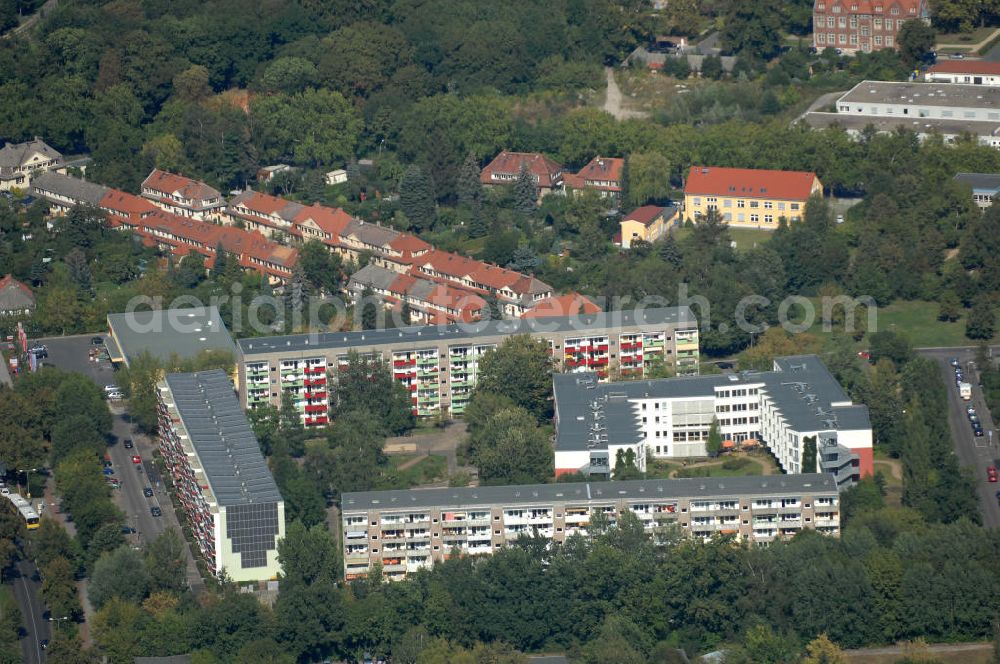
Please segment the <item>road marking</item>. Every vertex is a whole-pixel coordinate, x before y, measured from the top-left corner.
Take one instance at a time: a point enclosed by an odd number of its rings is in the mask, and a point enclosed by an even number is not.
[[[31,619],[34,642],[37,660],[40,662],[42,661],[41,650],[39,643],[39,634],[35,617],[35,611],[32,602],[30,590],[24,576],[23,571],[21,571],[21,581],[23,585]]]

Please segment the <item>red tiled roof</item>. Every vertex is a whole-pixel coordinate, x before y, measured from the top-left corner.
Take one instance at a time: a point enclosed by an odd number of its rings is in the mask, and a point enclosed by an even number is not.
[[[15,280],[11,274],[8,274],[0,279],[0,291],[10,288],[16,288],[22,291],[27,295],[34,298],[34,294],[30,287],[16,279]]]
[[[920,16],[924,0],[891,0],[887,1],[877,0],[826,0],[824,10],[819,7],[821,0],[814,3],[814,13],[825,15],[835,13],[831,10],[835,6],[841,6],[841,11],[836,13],[842,15],[852,14],[857,15],[861,14],[865,15],[894,16],[899,18]],[[896,15],[891,15],[892,7],[898,7],[900,12]]]
[[[974,61],[968,60],[946,60],[938,63],[929,68],[928,73],[974,74],[987,75],[1000,75],[1000,62],[987,61],[983,60]]]
[[[485,184],[497,184],[490,175],[497,173],[516,176],[520,171],[522,164],[526,164],[529,171],[538,178],[538,186],[544,188],[551,188],[555,186],[563,169],[561,165],[539,153],[525,153],[503,151],[481,171],[481,182]]]
[[[110,189],[100,201],[100,207],[110,210],[112,214],[116,214],[124,217],[141,216],[150,214],[160,209],[146,199],[132,194],[113,189]]]
[[[282,198],[277,197],[250,190],[246,192],[236,199],[233,203],[239,203],[249,209],[264,215],[268,215],[273,214],[286,207],[290,202]]]
[[[596,156],[575,175],[588,181],[609,181],[620,182],[622,178],[622,173],[624,169],[624,158],[613,158]]]
[[[444,284],[437,284],[425,300],[429,303],[445,308],[471,313],[481,311],[486,303],[484,299],[474,293],[467,290],[454,288]]]
[[[293,219],[293,223],[301,224],[310,219],[324,232],[330,234],[333,240],[337,240],[352,218],[347,212],[340,208],[328,208],[317,203],[312,206],[303,208]]]
[[[683,193],[688,194],[735,196],[750,198],[767,198],[804,201],[809,198],[816,175],[810,172],[691,166]]]
[[[142,187],[166,194],[176,194],[195,201],[200,201],[220,197],[220,193],[205,183],[157,169],[154,169],[142,184]]]
[[[647,205],[636,209],[623,218],[623,221],[634,221],[642,224],[647,227],[663,214],[664,208],[659,206]]]
[[[572,292],[564,295],[550,297],[540,301],[533,307],[523,314],[523,318],[535,318],[565,316],[571,316],[579,314],[590,314],[600,312],[600,307],[587,297],[578,293]]]
[[[394,250],[403,253],[415,254],[431,250],[433,247],[428,243],[409,233],[402,233],[389,242],[389,247]]]

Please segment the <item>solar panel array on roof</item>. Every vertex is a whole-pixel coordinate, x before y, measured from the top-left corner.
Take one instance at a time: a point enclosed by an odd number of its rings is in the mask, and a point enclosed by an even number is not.
[[[244,413],[241,409],[229,378],[222,369],[202,372],[167,374],[166,380],[182,422],[205,471],[211,489],[219,504],[225,506],[282,501],[282,497],[261,453],[258,442]]]

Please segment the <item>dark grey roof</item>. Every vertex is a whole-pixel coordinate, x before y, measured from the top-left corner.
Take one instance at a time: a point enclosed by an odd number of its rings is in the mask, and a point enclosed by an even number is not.
[[[582,334],[636,327],[652,330],[670,324],[695,326],[698,322],[688,307],[667,307],[661,308],[638,309],[559,317],[507,319],[445,325],[411,326],[395,329],[304,334],[270,337],[241,339],[237,341],[243,357],[276,352],[363,348],[396,343],[433,344],[442,341],[457,341],[475,337],[504,336],[527,333],[534,334],[575,331]]]
[[[342,511],[430,508],[440,506],[469,508],[496,505],[525,505],[541,503],[588,501],[614,501],[623,499],[733,497],[756,495],[779,496],[806,493],[837,493],[837,488],[831,474],[795,474],[790,475],[752,476],[717,478],[690,478],[659,480],[640,480],[585,483],[570,483],[425,489],[344,493],[342,497]]]
[[[36,303],[34,295],[27,286],[22,283],[17,281],[11,277],[0,279],[0,311],[22,311],[28,309],[34,309]]]
[[[11,174],[14,169],[24,165],[32,154],[39,152],[51,159],[61,160],[62,155],[38,137],[32,140],[16,144],[6,143],[0,150],[0,174],[7,175]]]
[[[921,82],[902,82],[866,80],[858,84],[838,99],[838,103],[870,103],[916,105],[924,107],[956,107],[994,109],[1000,108],[1000,88],[978,85],[948,84]]]
[[[974,173],[959,173],[954,176],[954,180],[963,184],[969,185],[974,191],[1000,192],[1000,174]]]
[[[97,207],[109,190],[107,187],[70,176],[52,172],[45,172],[32,178],[31,183],[32,190],[36,196],[40,196],[50,200],[55,200],[51,195],[66,197],[78,204],[83,204]]]
[[[393,283],[399,278],[400,274],[386,268],[373,264],[369,264],[351,276],[350,281],[363,287],[367,287],[385,290],[389,290]]]
[[[345,227],[341,235],[345,237],[353,236],[357,237],[359,241],[365,244],[382,247],[386,246],[400,235],[400,231],[371,223],[367,223],[362,220],[352,219]]]
[[[215,306],[184,309],[146,310],[108,315],[108,322],[113,338],[117,342],[121,356],[127,363],[145,351],[162,360],[167,360],[173,355],[183,358],[195,357],[204,350],[217,350],[229,352],[236,361],[236,347]]]
[[[833,376],[815,355],[781,357],[775,360],[777,370],[769,372],[755,372],[606,383],[598,383],[594,373],[556,374],[553,378],[557,421],[556,450],[604,449],[609,444],[634,444],[642,440],[641,422],[634,412],[630,400],[649,398],[713,398],[715,390],[727,386],[757,386],[767,394],[792,429],[799,431],[850,430],[871,428],[867,406],[854,405]],[[595,413],[600,413],[601,436],[607,436],[596,445],[592,444],[592,427],[597,422]]]
[[[211,489],[219,504],[225,506],[245,504],[277,502],[282,500],[279,490],[267,467],[255,435],[239,403],[229,378],[225,372],[219,369],[204,372],[167,374],[165,380],[170,390],[182,422],[203,467]]]
[[[848,131],[860,131],[871,125],[876,131],[886,133],[892,132],[899,128],[904,128],[919,134],[938,133],[949,136],[956,136],[968,133],[978,136],[992,136],[1000,134],[1000,122],[993,121],[934,118],[896,117],[862,115],[852,115],[848,113],[810,112],[803,117],[803,121],[815,130],[833,127],[840,127]]]

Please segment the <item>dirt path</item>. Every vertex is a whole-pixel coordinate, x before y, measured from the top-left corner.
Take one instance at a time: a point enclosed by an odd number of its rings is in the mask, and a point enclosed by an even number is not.
[[[877,466],[883,465],[888,467],[892,477],[898,480],[902,481],[902,470],[901,461],[896,459],[876,459],[873,463]]]
[[[620,120],[645,117],[647,114],[643,112],[625,108],[625,106],[622,93],[615,79],[613,67],[605,67],[607,84],[606,95],[603,109],[617,119]]]
[[[420,431],[408,436],[393,437],[386,440],[386,453],[390,455],[403,454],[420,454],[417,458],[402,465],[400,469],[405,469],[431,454],[439,454],[445,456],[447,460],[447,471],[450,476],[460,471],[468,471],[472,469],[458,466],[457,461],[456,449],[464,441],[466,434],[465,422],[459,421],[449,422],[443,429],[436,429],[429,431]],[[398,451],[392,450],[397,447]]]
[[[59,0],[47,0],[34,14],[29,17],[20,25],[12,29],[5,36],[16,35],[28,30],[37,23],[40,18],[46,15],[57,7]]]
[[[408,469],[414,466],[424,460],[429,458],[429,454],[425,453],[401,464],[396,469],[401,471]]]
[[[888,647],[850,650],[843,651],[853,662],[855,657],[898,656],[904,656],[918,654],[924,655],[987,652],[993,648],[991,643],[965,643],[963,644],[940,644],[928,645],[902,644]]]

